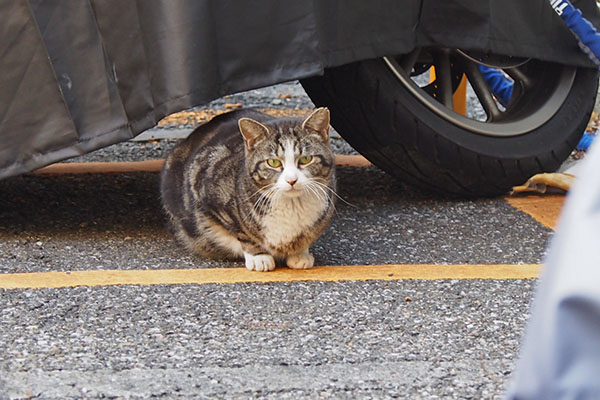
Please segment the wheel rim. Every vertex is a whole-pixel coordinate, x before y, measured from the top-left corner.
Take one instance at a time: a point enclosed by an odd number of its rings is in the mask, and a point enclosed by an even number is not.
[[[577,68],[558,64],[533,60],[504,57],[485,57],[464,51],[438,48],[423,48],[399,57],[383,57],[384,61],[399,82],[423,104],[436,114],[455,125],[476,134],[497,137],[509,137],[521,135],[533,131],[551,119],[560,108],[571,91]],[[464,73],[478,100],[485,114],[485,120],[480,120],[459,114],[453,110],[452,95]],[[504,108],[495,97],[479,69],[479,65],[491,66],[503,71],[514,82],[513,93],[508,104]],[[435,66],[436,79],[428,85],[420,86],[413,80],[414,76],[423,74],[429,70],[428,66]]]

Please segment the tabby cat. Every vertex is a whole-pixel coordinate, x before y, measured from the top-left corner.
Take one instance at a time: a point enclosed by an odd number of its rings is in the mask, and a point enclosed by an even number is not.
[[[314,259],[308,248],[323,232],[329,224],[334,210],[335,167],[334,156],[329,145],[329,109],[319,107],[304,119],[275,118],[253,110],[240,110],[221,115],[196,129],[190,136],[175,147],[167,158],[161,176],[161,190],[162,200],[175,236],[185,247],[207,257],[221,259],[244,258],[248,270],[269,271],[275,268],[277,259],[285,262],[289,268],[305,269],[313,267]]]

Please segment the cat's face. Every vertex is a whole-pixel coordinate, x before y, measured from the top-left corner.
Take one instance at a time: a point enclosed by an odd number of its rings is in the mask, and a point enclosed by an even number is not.
[[[246,144],[246,170],[259,188],[272,191],[278,195],[288,197],[296,197],[308,193],[319,194],[324,189],[319,189],[319,185],[326,185],[333,173],[334,157],[329,144],[329,111],[325,108],[320,108],[312,112],[304,121],[296,121],[286,120],[263,124],[247,118],[241,119],[239,125]]]

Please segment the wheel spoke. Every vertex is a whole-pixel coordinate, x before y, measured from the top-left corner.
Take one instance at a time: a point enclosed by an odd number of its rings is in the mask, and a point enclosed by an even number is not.
[[[408,54],[395,58],[384,57],[384,61],[400,82],[402,89],[407,91],[433,113],[460,128],[478,135],[494,137],[512,137],[528,133],[550,120],[561,108],[575,86],[575,78],[579,70],[574,67],[535,60],[522,60],[518,65],[513,61],[502,63],[502,58],[492,59],[499,64],[493,66],[502,70],[514,80],[512,95],[508,104],[503,108],[495,98],[480,68],[482,63],[480,59],[462,55],[461,51],[455,49],[428,47],[421,50],[416,62],[403,60]],[[480,103],[469,109],[469,113],[465,116],[459,114],[444,104],[443,96],[446,104],[451,104],[448,98],[461,72],[465,74]],[[437,78],[432,82],[424,75],[420,80],[410,75],[422,75],[433,65],[437,68]],[[443,75],[449,61],[451,69],[451,85],[442,83],[448,79]],[[409,74],[401,67],[401,61],[405,68],[410,68],[413,73]],[[521,65],[524,61],[528,65]]]
[[[442,102],[446,106],[453,109],[453,101],[452,97],[453,93],[452,86],[452,79],[449,52],[445,51],[441,51],[434,54],[434,62],[436,78],[435,84],[436,86],[436,92],[439,97],[438,100]]]
[[[498,107],[484,78],[479,69],[477,64],[467,61],[465,64],[465,68],[468,79],[488,117],[487,122],[492,122],[502,115],[502,113]]]
[[[415,48],[414,50],[403,57],[400,61],[400,65],[403,70],[409,75],[410,75],[417,60],[420,54],[421,50],[420,48]]]
[[[519,82],[525,88],[529,88],[531,87],[533,83],[531,78],[526,74],[525,73],[522,68],[518,67],[513,67],[515,68],[508,68],[504,69],[504,73],[505,71],[515,82]]]

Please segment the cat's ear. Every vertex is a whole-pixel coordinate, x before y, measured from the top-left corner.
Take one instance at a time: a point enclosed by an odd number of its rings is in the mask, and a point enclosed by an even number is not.
[[[267,127],[260,123],[252,119],[248,118],[241,118],[238,122],[239,129],[244,139],[245,144],[248,149],[252,149],[256,143],[268,135],[269,132]]]
[[[318,133],[324,140],[329,141],[329,131],[330,113],[328,108],[322,107],[316,109],[303,121],[302,125],[302,129],[312,132]]]

